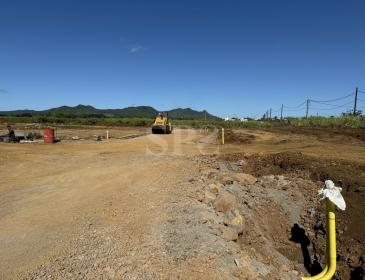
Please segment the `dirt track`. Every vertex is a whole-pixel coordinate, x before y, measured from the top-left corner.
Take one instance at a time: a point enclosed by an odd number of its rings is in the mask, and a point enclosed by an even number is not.
[[[150,135],[128,140],[62,142],[54,145],[34,144],[0,144],[0,279],[242,279],[283,279],[306,272],[298,245],[288,240],[292,224],[301,221],[300,212],[310,208],[301,192],[303,188],[314,197],[319,185],[309,179],[272,177],[259,176],[277,173],[271,170],[259,175],[253,165],[243,166],[234,164],[241,159],[250,162],[249,155],[260,153],[262,156],[274,153],[300,151],[309,156],[317,156],[322,159],[332,159],[351,160],[357,164],[365,164],[365,144],[359,140],[350,138],[351,142],[336,141],[307,136],[305,144],[301,133],[289,136],[281,133],[258,131],[243,132],[240,139],[234,139],[222,148],[217,145],[216,135],[192,130],[178,130],[172,135]],[[215,211],[212,203],[205,202],[211,190],[207,192],[208,185],[219,193],[229,192],[236,195],[246,228],[236,241],[224,238],[227,228],[220,221],[224,215]],[[259,177],[257,183],[237,183],[234,178],[243,169]],[[263,228],[256,224],[267,210],[266,204],[276,211]],[[282,207],[288,200],[298,201],[289,208]],[[274,238],[274,232],[281,237]],[[203,199],[198,198],[203,191]]]
[[[150,136],[127,140],[116,140],[108,142],[75,142],[52,145],[35,144],[29,145],[1,145],[0,203],[1,211],[0,226],[1,230],[0,239],[0,263],[1,279],[12,279],[17,275],[23,275],[28,270],[34,270],[37,266],[46,262],[53,256],[67,254],[76,248],[66,248],[72,240],[79,238],[87,238],[96,231],[96,235],[103,231],[110,232],[123,243],[120,247],[124,265],[130,264],[130,269],[135,266],[142,266],[151,261],[157,263],[149,273],[162,271],[164,275],[170,270],[168,265],[160,260],[163,256],[163,246],[158,243],[158,236],[153,239],[161,225],[175,214],[167,212],[166,206],[177,201],[187,191],[182,188],[197,173],[188,157],[198,153],[195,142],[200,138],[195,132],[191,131],[178,137],[179,133],[167,136]],[[96,255],[95,259],[113,257],[104,252],[105,256]],[[163,146],[158,142],[163,137]]]

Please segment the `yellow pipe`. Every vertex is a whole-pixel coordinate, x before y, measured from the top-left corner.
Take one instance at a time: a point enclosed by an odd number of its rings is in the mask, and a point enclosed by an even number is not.
[[[328,237],[328,246],[329,244],[328,251],[329,255],[328,260],[328,265],[327,263],[328,268],[327,272],[320,280],[331,280],[336,271],[336,240],[335,219],[335,206],[327,197],[326,201],[328,216],[328,227],[327,231]]]
[[[221,131],[222,137],[222,145],[226,144],[225,143],[224,134],[224,128],[222,128],[222,133]]]
[[[310,277],[302,277],[302,280],[321,280],[323,276],[327,273],[328,270],[327,265],[326,265],[322,272],[314,276]]]
[[[326,225],[327,223],[326,246],[326,260],[327,264],[322,272],[317,275],[310,277],[302,277],[302,280],[330,280],[333,276],[336,270],[336,243],[335,220],[335,206],[327,197],[326,201],[327,213],[327,220]]]

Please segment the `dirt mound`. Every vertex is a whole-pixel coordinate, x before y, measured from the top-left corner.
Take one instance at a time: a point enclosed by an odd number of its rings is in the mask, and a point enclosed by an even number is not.
[[[217,236],[217,240],[224,240],[232,251],[232,256],[237,267],[236,273],[238,279],[294,279],[298,276],[306,273],[298,254],[294,257],[286,252],[296,251],[301,252],[297,245],[289,240],[290,236],[290,230],[294,223],[301,221],[300,210],[294,213],[289,210],[296,204],[305,209],[305,199],[297,190],[297,182],[290,181],[283,177],[261,177],[254,180],[253,176],[244,175],[236,170],[238,166],[214,157],[198,157],[197,162],[200,168],[201,175],[196,180],[196,199],[205,206],[206,211],[201,212],[204,224]],[[310,189],[313,183],[308,181]]]
[[[320,140],[324,140],[330,138],[334,139],[338,137],[338,140],[342,141],[344,137],[357,139],[365,142],[365,128],[335,127],[302,127],[284,126],[280,127],[264,129],[265,131],[278,132],[284,133],[301,134],[309,136],[316,136]]]
[[[244,171],[255,174],[257,176],[272,174],[294,173],[308,176],[312,181],[323,181],[327,179],[331,179],[348,192],[365,193],[365,165],[364,165],[342,160],[327,160],[305,155],[299,152],[285,152],[281,153],[266,155],[258,155],[246,156],[243,154],[236,154],[224,156],[229,160],[244,159],[247,163],[244,167]]]
[[[237,144],[244,144],[251,143],[255,138],[255,136],[250,134],[243,133],[239,133],[239,134],[233,132],[233,130],[229,129],[225,129],[225,141],[226,143]],[[220,133],[219,135],[218,134],[219,138],[221,137]]]

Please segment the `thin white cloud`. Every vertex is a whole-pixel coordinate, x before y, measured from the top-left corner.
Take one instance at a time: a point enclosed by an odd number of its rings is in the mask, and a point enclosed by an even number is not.
[[[147,49],[141,46],[135,46],[130,48],[130,53],[138,53],[146,50]]]
[[[122,47],[126,49],[131,53],[139,53],[148,50],[148,48],[143,46],[137,41],[134,39],[129,38],[122,36],[120,36],[119,39],[120,43],[124,46]]]

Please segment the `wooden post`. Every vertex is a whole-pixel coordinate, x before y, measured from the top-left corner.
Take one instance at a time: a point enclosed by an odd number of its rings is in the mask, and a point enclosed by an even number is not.
[[[310,103],[310,99],[307,99],[306,106],[306,120],[308,118],[309,108]]]
[[[358,92],[358,88],[356,88],[355,94],[354,107],[353,111],[353,115],[356,115],[357,113],[357,102]]]

